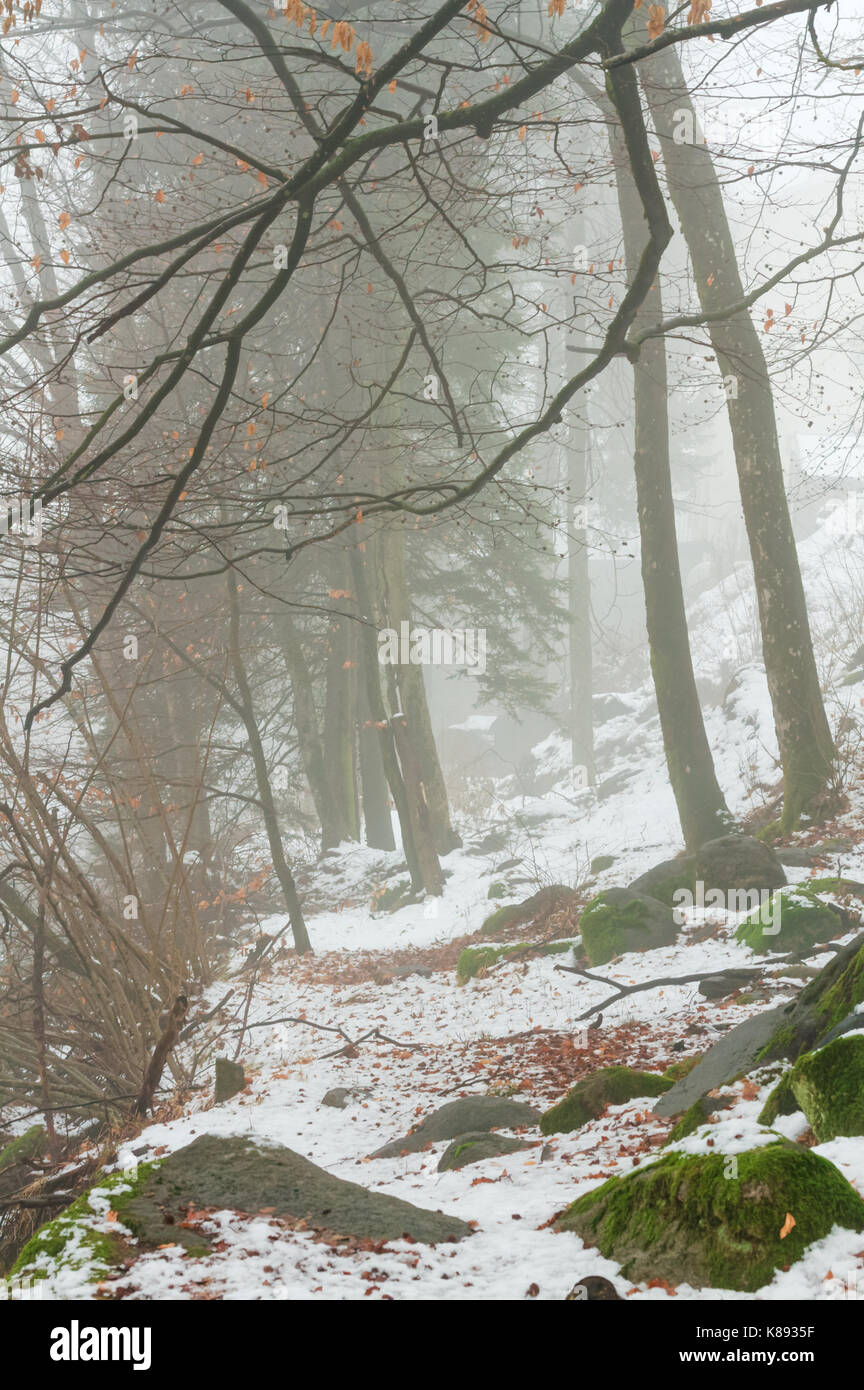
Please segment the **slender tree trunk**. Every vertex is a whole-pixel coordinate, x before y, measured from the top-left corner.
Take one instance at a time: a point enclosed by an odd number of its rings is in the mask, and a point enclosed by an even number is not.
[[[360,719],[358,746],[365,842],[371,847],[388,851],[396,848],[387,785],[382,757],[380,736],[373,719],[368,697],[368,685],[370,674],[367,668],[370,657],[369,646],[359,633],[357,644],[359,673],[358,700]],[[378,681],[378,673],[376,669],[371,676]]]
[[[596,781],[593,720],[593,659],[591,625],[591,598],[587,517],[589,425],[571,410],[567,424],[565,496],[567,500],[567,553],[569,721],[572,767],[584,769],[585,784],[593,786]],[[571,316],[565,341],[565,370],[569,373],[568,353],[577,351],[585,346],[584,333],[578,330]],[[584,218],[578,216],[573,229],[574,245],[584,244]],[[584,414],[587,410],[588,396],[583,392],[579,403]]]
[[[297,731],[301,759],[320,823],[322,850],[332,848],[350,837],[342,806],[327,775],[319,731],[313,688],[301,641],[290,614],[283,612],[281,620],[281,645],[292,688],[294,720]]]
[[[280,828],[263,747],[255,718],[254,703],[240,649],[240,613],[237,595],[237,577],[233,567],[229,567],[226,577],[230,615],[229,630],[229,656],[237,693],[237,701],[247,736],[255,774],[257,790],[273,865],[287,907],[296,951],[300,954],[310,951],[311,946],[296,885],[283,851]]]
[[[452,828],[447,790],[438,755],[428,704],[422,666],[409,664],[393,667],[398,693],[399,709],[404,717],[397,740],[404,769],[406,763],[402,753],[407,735],[411,740],[410,761],[416,765],[418,784],[430,835],[437,854],[446,854],[461,844],[461,839]],[[405,575],[404,532],[398,524],[384,532],[379,541],[380,568],[384,609],[388,625],[399,631],[401,622],[412,620],[411,601]]]
[[[716,777],[694,675],[680,571],[669,450],[667,364],[664,339],[646,339],[634,368],[634,461],[641,549],[641,562],[651,663],[667,765],[686,846],[690,850],[729,830],[731,819]],[[637,266],[646,240],[640,202],[618,125],[608,124],[629,278]],[[655,282],[642,307],[633,328],[659,321],[663,314],[659,282]]]
[[[337,809],[343,838],[354,840],[359,839],[355,758],[356,700],[354,623],[337,613],[331,616],[329,628],[329,647],[327,656],[324,719],[324,764],[332,800]],[[347,592],[348,586],[344,556],[334,554],[330,557],[336,567],[332,587],[338,592]],[[345,605],[345,599],[333,601]]]
[[[36,1043],[40,1090],[49,1156],[55,1161],[59,1155],[48,1069],[48,1053],[44,988],[45,951],[47,901],[57,851],[52,845],[47,857],[43,875],[39,883],[37,922],[33,945],[32,988],[33,1035]]]
[[[415,806],[412,813],[411,800],[397,753],[396,736],[382,696],[377,655],[377,631],[364,558],[356,547],[351,553],[352,572],[361,618],[367,619],[360,626],[360,641],[365,645],[362,667],[366,680],[367,697],[372,719],[378,730],[384,770],[397,812],[406,859],[414,888],[432,894],[440,894],[442,875],[431,838],[423,835],[423,827]]]
[[[780,829],[793,829],[804,811],[817,811],[821,797],[832,779],[834,749],[818,680],[802,580],[786,494],[770,381],[760,337],[747,310],[707,325],[725,387],[743,510],[753,565],[764,657],[784,777],[784,803]],[[709,313],[738,302],[744,295],[733,239],[711,155],[703,143],[676,52],[671,47],[638,66],[662,149],[670,192],[692,261],[695,282],[703,310]]]

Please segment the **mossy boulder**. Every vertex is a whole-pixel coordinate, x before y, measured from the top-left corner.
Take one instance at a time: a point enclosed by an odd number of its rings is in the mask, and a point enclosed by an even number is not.
[[[634,1281],[664,1279],[671,1283],[754,1292],[770,1282],[776,1271],[799,1260],[809,1245],[829,1234],[835,1224],[856,1231],[864,1231],[864,1202],[832,1163],[802,1147],[781,1141],[731,1157],[719,1153],[691,1155],[672,1153],[621,1178],[613,1178],[577,1200],[557,1219],[557,1230],[572,1231],[619,1263],[623,1276]],[[796,1224],[788,1229],[790,1213]]]
[[[664,1147],[673,1146],[708,1122],[714,1113],[730,1107],[736,1102],[734,1096],[722,1097],[703,1096],[698,1099],[679,1119],[667,1137]]]
[[[698,1065],[702,1056],[698,1054],[687,1058],[683,1058],[671,1064],[663,1073],[663,1078],[669,1081],[670,1085],[683,1079]]]
[[[783,1079],[786,1089],[805,1116],[820,1144],[841,1136],[864,1136],[864,1036],[859,1035],[840,1038],[819,1050],[801,1057]]]
[[[814,1049],[864,1001],[864,936],[860,936],[836,953],[825,967],[801,992],[795,1000],[784,1007],[766,1042],[762,1046],[755,1060],[760,1063],[783,1059],[795,1060],[801,1055]]]
[[[121,1263],[128,1248],[124,1235],[127,1209],[151,1174],[155,1164],[141,1164],[130,1174],[122,1173],[106,1175],[79,1197],[56,1218],[42,1226],[20,1251],[9,1277],[26,1276],[39,1279],[55,1274],[85,1271],[89,1282],[98,1282],[105,1278]],[[106,1216],[111,1210],[117,1218],[106,1231]],[[164,1229],[160,1242],[165,1240]]]
[[[529,955],[544,956],[564,954],[573,949],[575,943],[571,940],[538,943],[521,943],[507,946],[497,947],[491,945],[467,948],[461,952],[457,962],[456,970],[458,983],[463,984],[484,970],[506,958],[516,958]]]
[[[695,854],[694,879],[703,883],[706,895],[713,890],[719,890],[725,894],[758,891],[770,891],[786,884],[786,875],[780,860],[770,846],[751,836],[729,834],[706,842]]]
[[[506,883],[499,881],[493,881],[489,886],[487,893],[487,899],[492,900],[500,900],[508,895],[508,888]]]
[[[456,971],[457,979],[460,984],[466,983],[482,971],[497,963],[505,953],[506,949],[488,945],[486,946],[467,948],[461,952],[457,960]]]
[[[795,1113],[800,1107],[792,1091],[790,1083],[790,1072],[786,1072],[772,1090],[759,1115],[758,1122],[767,1127],[772,1127],[778,1117]]]
[[[841,876],[825,876],[818,878],[808,879],[799,886],[803,889],[812,893],[830,894],[840,898],[849,896],[864,899],[864,884],[856,880]]]
[[[437,1166],[437,1172],[457,1170],[470,1164],[492,1158],[499,1157],[521,1150],[530,1149],[532,1145],[522,1140],[495,1133],[468,1133],[453,1141],[443,1153]]]
[[[663,861],[654,866],[635,879],[628,887],[628,891],[653,897],[671,907],[675,905],[675,893],[681,889],[694,890],[696,874],[695,870],[696,862],[694,854]]]
[[[564,885],[550,885],[543,888],[521,903],[507,905],[498,909],[485,918],[480,929],[481,934],[492,935],[507,929],[523,926],[571,906],[575,901],[577,896],[574,890]]]
[[[773,893],[769,899],[741,922],[736,930],[736,940],[757,953],[801,951],[817,943],[828,940],[843,932],[845,923],[843,912],[823,901],[807,888],[784,888]]]
[[[616,855],[604,854],[594,857],[591,861],[589,868],[590,875],[593,876],[601,873],[612,867],[616,860]]]
[[[647,1073],[621,1066],[598,1070],[576,1084],[561,1101],[544,1113],[539,1126],[544,1134],[565,1133],[578,1129],[590,1120],[599,1117],[607,1105],[618,1105],[638,1097],[655,1097],[670,1089],[674,1079],[654,1073]]]
[[[257,1144],[250,1138],[204,1135],[162,1160],[123,1208],[121,1218],[143,1244],[158,1245],[168,1240],[186,1243],[188,1235],[197,1243],[206,1238],[181,1226],[190,1209],[216,1208],[248,1213],[271,1207],[274,1217],[303,1221],[307,1227],[347,1236],[387,1241],[408,1236],[424,1244],[460,1239],[471,1232],[466,1222],[338,1178],[285,1146]]]
[[[632,951],[645,951],[673,944],[679,930],[669,906],[650,896],[619,888],[610,888],[596,895],[581,914],[580,927],[584,951],[592,967],[605,964],[616,956]]]

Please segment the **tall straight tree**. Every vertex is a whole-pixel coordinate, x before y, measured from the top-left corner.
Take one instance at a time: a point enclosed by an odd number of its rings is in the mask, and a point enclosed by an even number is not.
[[[731,820],[716,774],[703,719],[692,660],[680,569],[670,462],[666,346],[662,338],[649,338],[643,343],[633,367],[634,397],[634,464],[641,552],[641,565],[651,666],[668,770],[686,845],[690,850],[728,830]],[[629,280],[644,249],[645,235],[639,200],[617,122],[608,124]],[[662,319],[662,300],[659,279],[653,285],[637,317],[636,327]]]
[[[718,317],[745,297],[722,192],[708,147],[704,144],[676,50],[672,46],[639,64],[641,80],[662,149],[669,190],[691,258],[697,292],[724,381],[742,504],[754,571],[764,658],[783,772],[783,808],[779,829],[792,830],[803,812],[815,811],[832,778],[834,749],[818,678],[803,585],[785,487],[771,384],[760,338],[747,309]]]

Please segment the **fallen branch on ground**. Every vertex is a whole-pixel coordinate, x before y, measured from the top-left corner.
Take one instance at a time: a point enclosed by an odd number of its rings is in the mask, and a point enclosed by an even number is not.
[[[340,1025],[327,1025],[299,1017],[291,1016],[284,1016],[276,1019],[271,1019],[249,1024],[244,1023],[237,1031],[241,1033],[256,1028],[286,1023],[310,1027],[317,1030],[333,1033],[342,1038],[346,1045],[345,1049],[341,1048],[328,1053],[322,1054],[322,1058],[338,1055],[350,1048],[356,1048],[362,1043],[371,1039],[397,1047],[413,1050],[420,1050],[424,1045],[395,1039],[386,1035],[377,1027],[369,1030],[353,1040]]]
[[[574,1022],[579,1022],[588,1017],[604,1010],[621,999],[632,994],[660,987],[681,985],[731,975],[740,975],[746,970],[756,977],[769,967],[787,962],[801,961],[822,951],[837,951],[841,949],[832,943],[823,943],[819,949],[813,948],[804,952],[790,953],[784,956],[775,956],[765,961],[763,965],[751,967],[729,966],[722,970],[711,972],[702,971],[678,977],[662,977],[630,985],[619,985],[605,977],[599,976],[577,967],[555,966],[555,970],[565,973],[572,973],[590,981],[615,986],[617,992],[575,1017]]]

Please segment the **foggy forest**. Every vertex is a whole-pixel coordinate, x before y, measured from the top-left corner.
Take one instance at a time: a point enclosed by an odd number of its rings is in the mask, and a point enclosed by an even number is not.
[[[51,1346],[54,1361],[106,1359],[96,1308],[123,1325],[142,1302],[619,1301],[646,1314],[721,1305],[740,1320],[791,1301],[848,1305],[864,1295],[864,90],[864,12],[858,0],[321,0],[1,0],[0,339],[3,447],[0,516],[0,1305],[87,1303]]]

